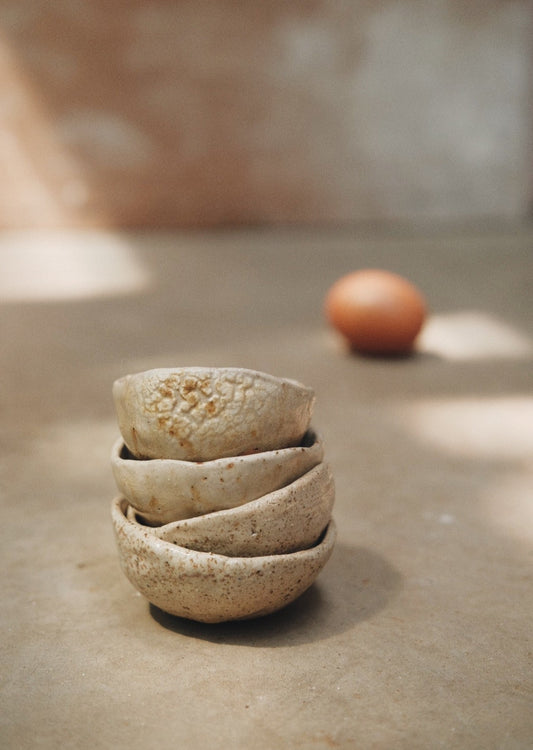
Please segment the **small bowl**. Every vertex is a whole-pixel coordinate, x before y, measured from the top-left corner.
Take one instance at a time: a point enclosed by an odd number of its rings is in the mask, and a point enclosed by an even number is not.
[[[175,369],[162,368],[122,377],[113,384],[113,394],[120,432],[130,452],[138,458],[152,458],[203,461],[271,450],[299,445],[309,426],[314,402],[314,393],[311,389],[295,381],[241,368],[211,368],[191,367]]]
[[[190,549],[236,557],[245,557],[289,553],[313,546],[330,520],[335,494],[333,477],[328,464],[321,463],[287,486],[233,509],[221,511],[156,527],[149,527],[151,532],[160,539]],[[139,523],[135,510],[130,505],[126,515],[131,522]]]
[[[112,449],[111,460],[112,471],[119,491],[137,511],[139,517],[147,524],[160,525],[204,514],[239,506],[288,484],[321,462],[324,455],[323,443],[313,430],[309,430],[299,446],[243,456],[223,458],[201,463],[168,459],[139,460],[131,455],[121,438],[116,441]]]
[[[136,589],[153,604],[169,614],[202,622],[212,623],[263,616],[280,609],[296,599],[311,585],[330,557],[336,538],[335,524],[332,519],[318,543],[309,549],[289,554],[239,558],[190,550],[159,539],[151,529],[129,521],[126,516],[128,502],[123,498],[116,498],[112,505],[112,517],[122,570]]]

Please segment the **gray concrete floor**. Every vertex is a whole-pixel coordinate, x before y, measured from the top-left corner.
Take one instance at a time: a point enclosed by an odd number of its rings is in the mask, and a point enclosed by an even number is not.
[[[533,744],[532,640],[533,510],[531,495],[533,472],[533,230],[509,227],[491,232],[391,233],[270,231],[209,234],[14,233],[0,236],[1,492],[2,648],[0,741],[4,748],[231,748],[235,750],[313,748],[530,748]],[[322,432],[337,484],[335,514],[340,534],[334,555],[314,586],[289,608],[262,620],[211,626],[175,619],[149,606],[120,572],[108,511],[115,492],[108,457],[117,432],[111,397],[111,381],[127,372],[172,365],[237,365],[299,379],[316,389],[315,426]],[[401,360],[369,359],[349,354],[322,318],[322,300],[330,284],[346,271],[365,266],[384,267],[405,274],[426,293],[432,312],[416,356]]]

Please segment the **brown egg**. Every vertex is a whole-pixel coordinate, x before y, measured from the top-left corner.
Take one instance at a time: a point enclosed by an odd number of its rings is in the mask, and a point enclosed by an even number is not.
[[[415,286],[401,276],[384,270],[374,269],[365,269],[353,272],[341,278],[330,288],[325,301],[325,313],[328,320],[347,340],[352,348],[363,353],[376,354],[405,354],[412,350],[415,340],[422,327],[426,316],[426,305],[423,296]]]

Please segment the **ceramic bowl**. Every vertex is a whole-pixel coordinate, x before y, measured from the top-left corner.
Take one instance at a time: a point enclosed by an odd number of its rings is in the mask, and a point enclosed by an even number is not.
[[[311,585],[330,557],[336,538],[335,523],[331,520],[323,536],[315,546],[296,553],[254,557],[232,557],[190,550],[160,539],[148,528],[127,520],[127,500],[118,497],[112,504],[112,518],[122,569],[134,587],[153,604],[166,612],[180,617],[211,623],[262,616],[282,608],[297,598]]]
[[[165,459],[142,460],[131,456],[121,437],[116,441],[112,449],[111,458],[112,471],[119,491],[137,511],[140,518],[148,524],[159,525],[216,511],[236,507],[282,487],[290,483],[322,461],[324,453],[323,443],[313,430],[308,430],[300,446],[236,457],[231,457],[205,462],[194,462]]]
[[[162,458],[192,461],[203,461],[299,445],[309,426],[314,402],[314,394],[311,389],[295,381],[241,368],[211,368],[191,367],[176,369],[156,369],[122,377],[113,384],[113,394],[120,432],[129,451],[138,458]]]
[[[321,463],[287,486],[238,507],[164,525],[150,528],[153,534],[162,540],[195,550],[239,557],[289,553],[312,546],[326,527],[331,515],[335,496],[333,476],[328,465]],[[130,505],[127,514],[130,521],[140,523],[135,511]]]

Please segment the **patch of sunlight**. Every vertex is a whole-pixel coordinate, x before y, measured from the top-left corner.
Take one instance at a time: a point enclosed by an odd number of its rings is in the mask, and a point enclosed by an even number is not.
[[[533,355],[533,341],[523,333],[490,315],[477,311],[463,311],[454,313],[430,316],[419,338],[418,347],[421,351],[430,352],[451,360],[476,360],[488,358],[525,358]]]
[[[452,398],[432,399],[410,402],[396,408],[393,413],[399,427],[430,446],[456,456],[475,459],[520,460],[530,459],[533,454],[533,396],[517,395],[506,397],[478,398]]]
[[[105,231],[86,231],[34,230],[36,231],[7,232],[0,235],[0,260],[2,271],[0,278],[0,302],[30,302],[90,298],[138,292],[146,288],[150,282],[149,274],[121,235]]]
[[[529,474],[505,478],[500,482],[491,483],[483,495],[488,520],[492,525],[521,541],[529,543],[533,542],[533,503],[531,495],[531,489],[533,482],[533,472]]]

